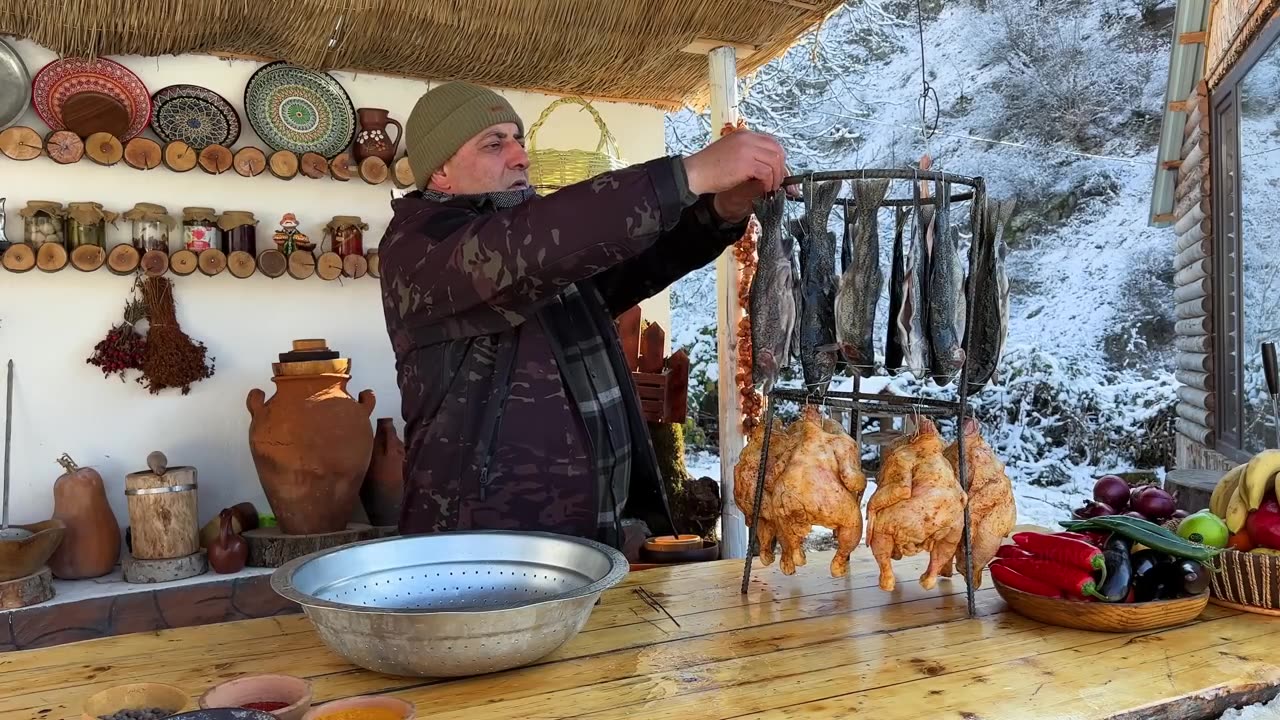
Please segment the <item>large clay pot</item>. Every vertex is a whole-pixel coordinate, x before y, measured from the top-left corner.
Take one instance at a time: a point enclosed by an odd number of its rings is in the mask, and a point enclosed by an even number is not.
[[[107,498],[102,477],[95,469],[78,467],[70,457],[65,454],[58,459],[65,471],[54,483],[53,492],[54,498],[53,519],[63,522],[66,528],[63,540],[48,562],[54,577],[66,580],[94,578],[111,573],[120,557],[121,532],[116,518]]]
[[[399,122],[388,117],[388,110],[378,108],[359,108],[357,112],[359,128],[353,143],[353,156],[358,164],[369,156],[380,157],[389,168],[392,164],[401,138],[403,129]],[[392,140],[385,130],[389,124],[397,129],[396,139]]]
[[[360,493],[360,497],[371,524],[378,526],[398,525],[404,486],[403,475],[405,456],[405,448],[396,431],[393,418],[378,418],[372,456]]]
[[[372,454],[373,434],[369,419],[376,403],[372,390],[360,391],[358,401],[346,392],[349,374],[325,373],[308,375],[278,375],[272,378],[277,391],[268,401],[260,388],[251,390],[246,400],[251,417],[249,445],[261,483],[281,530],[287,534],[315,534],[344,530],[351,515]]]

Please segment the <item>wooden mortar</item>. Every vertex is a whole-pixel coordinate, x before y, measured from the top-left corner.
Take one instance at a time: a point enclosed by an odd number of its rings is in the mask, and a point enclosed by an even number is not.
[[[167,467],[167,461],[163,453],[153,452],[148,457],[149,470],[130,473],[126,476],[125,492],[131,524],[132,554],[136,559],[153,560],[179,558],[194,554],[200,549],[197,507],[197,470],[190,466]]]

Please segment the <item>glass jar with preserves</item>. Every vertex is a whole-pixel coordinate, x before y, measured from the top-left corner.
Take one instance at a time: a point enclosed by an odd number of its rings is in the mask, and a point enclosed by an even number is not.
[[[156,250],[169,253],[170,230],[174,227],[174,222],[164,206],[150,203],[137,203],[132,209],[123,214],[123,218],[132,221],[132,245],[141,253]]]
[[[218,224],[224,234],[225,244],[224,251],[228,254],[235,252],[244,252],[256,258],[257,252],[256,220],[253,213],[245,211],[226,211],[220,216]]]
[[[182,242],[185,249],[198,253],[206,249],[212,248],[223,249],[224,243],[221,230],[217,224],[218,216],[214,209],[199,207],[186,207],[183,211],[183,233]]]
[[[65,247],[65,211],[61,203],[49,201],[30,201],[18,212],[24,218],[25,241],[36,250],[48,241]]]
[[[326,230],[331,239],[331,250],[343,258],[349,255],[363,255],[363,230],[368,229],[368,225],[358,216],[335,216],[326,226]]]
[[[101,204],[93,202],[68,203],[66,226],[66,246],[69,252],[83,245],[91,245],[106,248],[106,232],[105,227],[107,222],[115,222],[118,214],[103,209]]]

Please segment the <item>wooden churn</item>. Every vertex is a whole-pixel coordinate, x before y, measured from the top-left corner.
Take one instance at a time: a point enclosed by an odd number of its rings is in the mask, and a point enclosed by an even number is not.
[[[200,551],[197,506],[197,470],[190,466],[168,467],[166,457],[161,452],[153,452],[147,458],[148,470],[129,473],[126,477],[125,492],[130,519],[132,551],[133,558],[151,560],[182,558]]]

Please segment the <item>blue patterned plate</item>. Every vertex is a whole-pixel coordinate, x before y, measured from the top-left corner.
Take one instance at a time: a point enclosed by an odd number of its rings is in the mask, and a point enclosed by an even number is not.
[[[214,144],[230,148],[239,137],[241,126],[238,114],[228,101],[212,90],[192,84],[176,84],[164,88],[153,94],[152,99],[154,109],[150,128],[166,143],[179,140],[198,150]]]
[[[264,142],[275,150],[290,150],[297,153],[314,152],[331,159],[350,147],[356,130],[356,114],[351,100],[337,80],[327,73],[317,73],[284,61],[278,61],[266,65],[255,72],[246,86],[244,103],[247,120]]]

